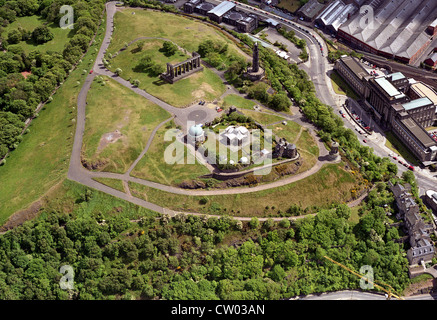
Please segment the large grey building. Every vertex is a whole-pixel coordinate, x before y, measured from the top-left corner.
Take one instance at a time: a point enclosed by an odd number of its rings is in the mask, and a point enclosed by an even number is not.
[[[377,122],[387,128],[392,130],[395,134],[424,165],[428,165],[433,161],[437,161],[437,142],[433,140],[424,128],[431,126],[437,121],[437,94],[430,86],[412,79],[408,79],[400,72],[379,76],[370,75],[357,59],[343,55],[335,64],[335,68],[340,75],[354,90],[360,97],[364,106],[370,111]]]
[[[247,14],[243,12],[237,11],[235,3],[229,1],[225,1],[217,5],[201,0],[189,0],[184,5],[184,12],[191,14],[195,13],[209,17],[209,19],[218,23],[224,23],[235,26],[237,31],[246,33],[250,33],[258,27],[258,16],[253,14]]]

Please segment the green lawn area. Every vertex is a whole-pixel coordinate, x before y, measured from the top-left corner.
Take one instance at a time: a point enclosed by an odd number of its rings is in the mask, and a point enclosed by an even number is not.
[[[148,151],[140,161],[131,173],[132,176],[169,185],[178,185],[185,180],[191,180],[203,175],[210,173],[208,169],[203,164],[196,162],[193,164],[187,164],[187,153],[189,152],[186,147],[177,141],[164,141],[164,136],[167,130],[175,130],[174,125],[171,129],[169,126],[163,126],[158,130]],[[176,156],[174,164],[169,164],[165,159],[165,150],[172,143],[178,144],[184,151],[184,159],[181,159],[181,156]],[[183,160],[183,164],[178,164],[179,160]]]
[[[359,97],[354,91],[339,75],[336,71],[333,71],[330,76],[334,91],[338,94],[345,95],[355,100],[359,100]]]
[[[94,178],[92,179],[103,184],[107,186],[122,192],[125,192],[124,188],[123,183],[121,180],[109,178]]]
[[[385,132],[384,134],[386,138],[386,141],[385,146],[386,146],[391,150],[396,153],[400,155],[408,162],[414,165],[414,166],[418,166],[419,162],[416,158],[400,140],[391,132]]]
[[[155,212],[97,190],[89,188],[73,181],[66,179],[44,197],[42,206],[45,210],[41,217],[42,218],[49,214],[51,214],[52,210],[66,214],[74,213],[77,218],[86,217],[95,217],[99,216],[105,219],[116,215],[130,219],[138,219],[147,216],[152,216],[156,217],[157,213]],[[117,183],[115,179],[114,182],[109,182],[109,184]]]
[[[264,111],[262,112],[253,110],[249,110],[243,109],[244,110],[240,110],[243,114],[252,118],[257,122],[263,125],[266,125],[286,120],[283,117],[273,113],[273,112]]]
[[[73,35],[73,31],[70,29],[64,29],[60,28],[58,24],[52,23],[47,25],[48,27],[54,35],[53,39],[43,44],[38,45],[30,41],[22,41],[18,44],[23,48],[25,53],[28,53],[34,50],[38,50],[44,52],[49,51],[53,51],[62,52],[64,46]],[[21,27],[28,31],[32,31],[38,26],[43,25],[46,21],[42,18],[36,15],[32,16],[18,17],[17,20],[12,23],[5,28],[1,35],[7,39],[8,32],[19,27]]]
[[[183,61],[186,57],[178,53],[171,57],[166,57],[159,51],[165,38],[170,40],[191,54],[193,51],[197,51],[200,43],[206,40],[220,41],[228,45],[227,53],[224,59],[225,66],[230,63],[230,57],[243,56],[247,58],[231,39],[215,28],[196,20],[168,13],[148,10],[124,9],[116,12],[114,19],[115,29],[111,43],[108,49],[108,53],[114,54],[124,47],[126,43],[142,37],[152,37],[156,39],[145,40],[147,44],[142,51],[137,51],[134,43],[111,60],[109,69],[113,71],[119,67],[122,71],[121,76],[126,79],[140,79],[140,88],[144,90],[174,106],[182,107],[201,99],[211,101],[219,97],[225,92],[226,88],[221,79],[213,72],[207,68],[173,84],[168,84],[157,76],[152,76],[136,68],[140,57],[146,52],[150,52],[157,63],[164,65],[168,62],[176,62]]]
[[[241,51],[232,40],[219,30],[205,24],[192,18],[188,18],[169,13],[157,11],[127,8],[116,12],[114,19],[114,24],[116,28],[113,34],[111,43],[108,49],[108,52],[114,53],[123,47],[126,42],[129,42],[139,37],[157,37],[169,39],[190,52],[197,51],[200,43],[205,40],[219,40],[228,43],[228,52],[232,54],[242,54]]]
[[[295,140],[297,137],[302,128],[300,125],[295,122],[291,121],[287,121],[287,124],[285,125],[281,123],[280,124],[272,125],[268,126],[267,128],[272,130],[274,134],[282,138],[285,138],[288,142],[292,143],[296,143]]]
[[[158,124],[171,117],[168,112],[115,81],[107,77],[103,77],[103,85],[99,83],[96,76],[87,95],[86,124],[83,141],[82,153],[88,163],[106,163],[97,170],[124,173],[143,150],[152,132]],[[106,140],[112,133],[114,140]],[[117,133],[122,135],[116,140]]]
[[[141,56],[146,52],[151,53],[154,60],[164,65],[168,62],[181,62],[185,60],[184,55],[177,54],[173,57],[168,58],[166,63],[165,57],[158,49],[162,46],[156,45],[157,46],[141,52],[133,51],[129,49],[122,52],[111,60],[109,69],[114,71],[119,67],[122,71],[121,76],[125,79],[138,79],[140,83],[139,87],[147,92],[172,105],[178,107],[182,107],[201,99],[211,101],[217,98],[225,92],[226,88],[219,76],[205,66],[203,70],[191,75],[172,84],[166,82],[158,76],[153,76],[136,68],[138,62]]]
[[[229,108],[230,106],[234,106],[240,109],[245,109],[254,110],[253,107],[258,104],[257,103],[251,100],[247,99],[244,98],[235,94],[228,94],[230,95],[226,95],[223,99],[223,107],[225,108]]]
[[[83,69],[89,69],[92,65],[96,55],[95,50],[90,50],[85,56],[78,68],[72,72],[64,83],[53,97],[53,101],[47,104],[30,126],[30,132],[24,136],[17,149],[10,153],[6,165],[0,167],[0,224],[4,223],[10,215],[17,211],[25,208],[41,197],[51,188],[65,179],[67,174],[75,129],[77,96],[87,75],[82,72]],[[105,21],[100,29],[95,44],[90,48],[99,48],[103,36]]]
[[[286,9],[291,12],[293,13],[299,9],[301,5],[299,0],[280,0],[279,5],[278,3],[277,7]]]
[[[129,185],[132,195],[146,200],[153,203],[175,210],[181,210],[191,212],[199,212],[207,214],[227,214],[237,216],[278,216],[283,213],[293,204],[301,206],[303,208],[317,206],[325,209],[335,202],[341,203],[351,199],[351,189],[356,186],[356,179],[351,173],[346,171],[342,168],[343,164],[331,164],[325,166],[315,174],[302,180],[277,188],[245,194],[239,194],[208,196],[187,196],[174,194],[155,189],[142,185],[134,183],[129,183]],[[206,204],[201,204],[206,200]],[[271,208],[266,211],[266,207]]]

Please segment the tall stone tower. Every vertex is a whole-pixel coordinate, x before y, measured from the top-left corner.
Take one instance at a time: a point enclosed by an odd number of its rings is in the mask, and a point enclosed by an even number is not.
[[[256,41],[254,44],[253,54],[252,69],[251,71],[255,73],[257,73],[259,70],[259,55],[258,44]]]
[[[260,67],[259,58],[259,49],[258,44],[256,41],[254,44],[252,62],[252,66],[248,68],[246,74],[245,72],[245,77],[252,81],[256,81],[260,80],[264,77],[265,73],[263,69]]]

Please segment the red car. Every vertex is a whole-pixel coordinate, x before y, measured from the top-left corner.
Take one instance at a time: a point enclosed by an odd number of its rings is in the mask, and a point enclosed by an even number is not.
[[[367,143],[366,139],[363,139],[363,142],[366,143]]]
[[[407,168],[413,171],[415,170],[413,166],[412,167],[411,165]]]
[[[347,116],[344,114],[342,114],[342,117],[345,118]]]
[[[92,74],[93,72],[93,70],[89,70],[91,71],[88,73]]]
[[[221,112],[223,110],[220,108],[216,110],[218,111],[216,112]]]

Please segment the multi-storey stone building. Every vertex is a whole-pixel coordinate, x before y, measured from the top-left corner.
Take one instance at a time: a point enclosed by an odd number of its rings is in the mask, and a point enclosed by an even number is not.
[[[437,142],[433,140],[424,128],[431,126],[437,121],[437,93],[430,87],[422,82],[418,82],[413,79],[408,79],[400,72],[379,76],[373,76],[364,68],[358,60],[352,57],[344,56],[336,61],[335,68],[340,75],[354,90],[360,97],[363,106],[371,112],[377,123],[393,131],[396,135],[425,166],[437,160]]]
[[[435,253],[435,249],[430,238],[430,233],[433,228],[431,224],[426,224],[421,217],[419,207],[410,192],[411,190],[411,186],[407,184],[404,186],[400,184],[392,185],[394,184],[389,183],[390,188],[395,197],[396,204],[398,208],[397,218],[404,220],[405,225],[405,229],[408,234],[409,238],[410,247],[407,251],[407,258],[410,265],[417,265],[423,263],[430,263]]]

